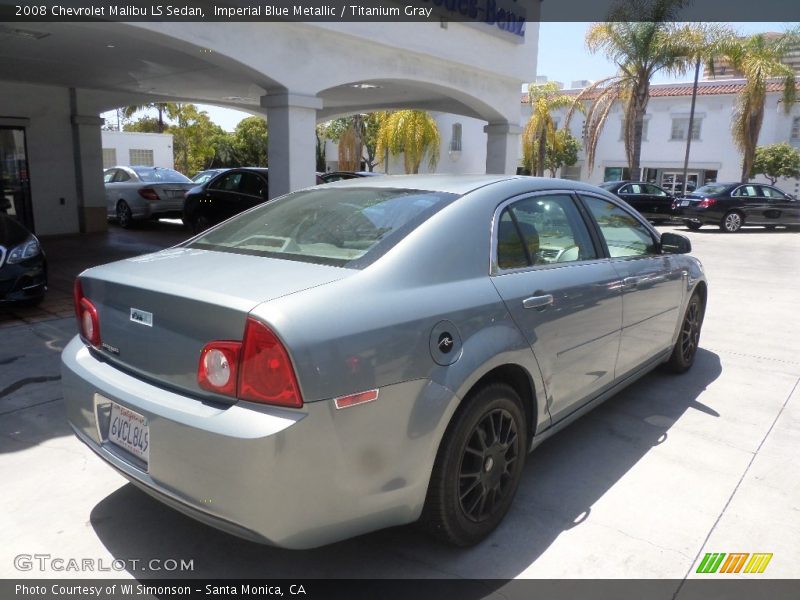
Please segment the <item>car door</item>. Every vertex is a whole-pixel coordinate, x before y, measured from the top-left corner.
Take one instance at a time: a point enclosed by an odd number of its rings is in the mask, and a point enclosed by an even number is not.
[[[496,212],[494,226],[492,280],[514,320],[532,348],[542,374],[547,392],[547,406],[553,421],[563,418],[612,383],[619,342],[622,308],[619,277],[609,261],[600,255],[597,240],[592,237],[574,196],[568,192],[549,192],[529,195],[507,201]]]
[[[778,189],[767,185],[760,185],[761,195],[765,203],[765,223],[770,224],[796,224],[800,223],[800,204]]]
[[[238,201],[239,205],[237,212],[240,212],[262,203],[268,199],[268,187],[266,179],[259,174],[251,172],[243,172],[239,183],[239,187],[238,191],[239,195]]]
[[[760,191],[759,186],[752,184],[742,184],[731,192],[731,197],[734,201],[732,206],[741,210],[745,218],[745,223],[761,223],[764,218],[762,214],[766,207],[766,200],[760,196]]]
[[[672,256],[660,253],[658,240],[652,229],[642,219],[608,199],[581,193],[582,200],[593,217],[611,263],[622,281],[622,326],[619,353],[615,370],[616,378],[623,377],[660,353],[670,348],[680,315],[687,275]]]
[[[239,188],[243,173],[242,171],[230,171],[209,183],[204,194],[202,211],[216,223],[226,219],[240,211]]]

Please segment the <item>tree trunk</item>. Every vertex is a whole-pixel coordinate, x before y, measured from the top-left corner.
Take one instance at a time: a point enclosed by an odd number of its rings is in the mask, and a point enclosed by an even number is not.
[[[683,170],[683,177],[682,192],[684,196],[688,191],[688,167],[694,119],[700,67],[701,61],[698,59],[695,66],[695,71],[689,120],[686,147]]]
[[[640,162],[643,126],[644,118],[649,98],[649,89],[650,85],[649,80],[645,79],[640,87],[636,91],[632,101],[635,102],[632,113],[633,119],[633,138],[630,142],[631,146],[629,149],[629,174],[632,179],[639,179]]]
[[[543,125],[539,138],[538,155],[537,160],[536,171],[535,175],[540,177],[544,176],[546,153],[546,139],[547,129]]]

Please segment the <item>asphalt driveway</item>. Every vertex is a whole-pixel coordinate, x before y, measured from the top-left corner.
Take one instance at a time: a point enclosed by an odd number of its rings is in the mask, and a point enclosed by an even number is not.
[[[754,229],[730,236],[709,228],[694,232],[672,227],[692,240],[695,255],[704,262],[711,287],[698,361],[686,376],[652,373],[551,439],[530,455],[516,502],[503,524],[487,541],[469,550],[455,550],[426,538],[412,527],[395,528],[310,551],[286,551],[243,541],[206,527],[163,506],[131,486],[72,436],[64,418],[59,379],[59,352],[74,333],[74,319],[55,312],[47,318],[28,321],[7,319],[0,329],[0,510],[4,542],[0,551],[0,577],[160,576],[290,578],[328,577],[581,578],[692,578],[705,552],[767,552],[775,554],[763,577],[800,578],[800,363],[800,233]],[[193,559],[193,570],[185,573],[142,571],[138,568],[94,573],[16,570],[13,558],[21,553],[96,559]],[[179,233],[138,231],[136,244],[161,248],[177,241]],[[88,239],[83,250],[85,259],[111,258],[94,252]]]

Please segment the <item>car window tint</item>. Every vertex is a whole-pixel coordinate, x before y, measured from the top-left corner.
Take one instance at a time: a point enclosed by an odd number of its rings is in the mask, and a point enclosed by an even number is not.
[[[709,184],[701,187],[695,190],[695,193],[700,194],[706,194],[710,195],[719,194],[724,192],[730,188],[729,184],[727,185]]]
[[[123,169],[118,169],[114,177],[113,182],[123,182],[131,180],[131,176]]]
[[[240,182],[242,176],[242,172],[233,172],[235,173],[230,173],[218,179],[209,186],[213,189],[217,189],[223,191],[238,191]]]
[[[116,170],[108,170],[104,175],[103,179],[104,183],[111,183],[114,178],[116,174]]]
[[[239,185],[239,192],[243,194],[254,196],[264,196],[266,191],[266,182],[259,176],[253,173],[242,173]]]
[[[585,203],[597,222],[608,247],[611,258],[622,257],[641,256],[655,253],[656,247],[655,241],[647,228],[633,216],[612,202],[600,198],[584,196]]]
[[[146,183],[191,183],[190,179],[184,175],[172,169],[157,167],[138,167],[133,169],[140,180]]]
[[[278,200],[262,204],[258,208],[239,215],[194,240],[189,247],[277,258],[352,268],[364,268],[376,260],[419,225],[459,196],[451,193],[411,190],[378,188],[332,188],[324,186],[290,194]]]
[[[497,252],[498,267],[506,269],[530,265],[539,265],[590,259],[597,257],[588,232],[571,197],[566,195],[542,195],[524,199],[514,203],[504,210],[498,223]]]
[[[762,191],[762,195],[769,198],[780,199],[785,199],[786,195],[778,189],[765,186],[761,186]]]
[[[744,185],[736,189],[732,195],[734,196],[749,197],[757,197],[758,193],[756,187],[752,185]]]
[[[625,193],[630,194],[628,193],[633,193],[632,186],[630,185],[625,185],[618,190],[618,193]]]
[[[646,193],[650,195],[665,197],[667,195],[665,191],[658,187],[653,185],[647,184],[649,185],[644,186]]]

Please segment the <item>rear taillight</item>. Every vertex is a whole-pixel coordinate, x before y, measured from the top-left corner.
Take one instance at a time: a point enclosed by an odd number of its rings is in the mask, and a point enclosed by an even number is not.
[[[717,201],[715,198],[705,198],[698,204],[698,208],[708,208],[714,205]]]
[[[156,201],[160,199],[155,189],[149,188],[142,188],[137,191],[139,195],[147,200]]]
[[[201,388],[231,396],[236,396],[239,358],[242,346],[241,342],[231,342],[219,341],[207,344],[202,350],[198,369],[198,382]]]
[[[295,408],[303,407],[303,403],[295,373],[286,349],[277,337],[266,325],[249,317],[246,323],[243,342],[227,341],[214,341],[206,345],[201,352],[197,377],[201,388],[221,394],[251,401]]]
[[[79,332],[82,339],[93,346],[99,347],[101,343],[100,327],[98,314],[96,309],[92,302],[84,296],[80,279],[76,279],[73,288],[73,292],[76,316]]]

